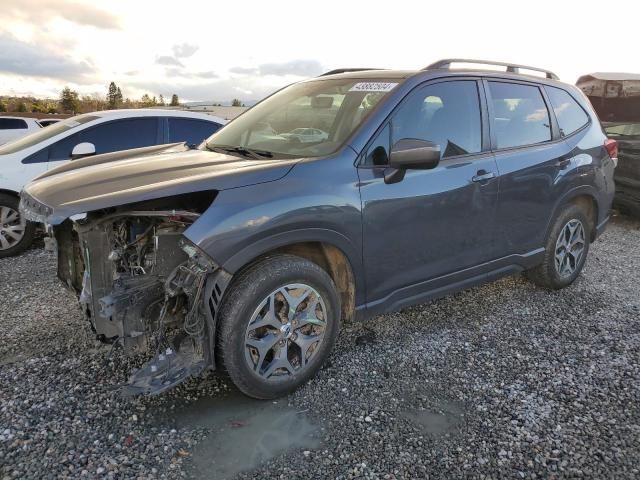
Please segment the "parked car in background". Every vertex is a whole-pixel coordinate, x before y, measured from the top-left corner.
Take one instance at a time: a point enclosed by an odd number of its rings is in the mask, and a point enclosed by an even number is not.
[[[328,137],[328,133],[316,128],[297,128],[287,133],[282,133],[280,136],[288,140],[293,141],[297,141],[301,143],[308,143],[321,142],[325,141]]]
[[[208,368],[222,368],[243,393],[263,400],[287,394],[313,376],[329,356],[343,320],[379,315],[524,270],[534,283],[553,290],[569,286],[581,272],[591,245],[607,225],[614,190],[613,176],[616,142],[606,137],[590,104],[575,86],[560,82],[552,72],[503,63],[504,71],[452,68],[452,64],[493,62],[445,60],[418,71],[373,70],[361,71],[339,70],[286,87],[244,113],[196,149],[176,148],[162,155],[122,152],[117,160],[108,154],[72,163],[46,173],[23,188],[20,206],[28,217],[47,223],[57,242],[59,277],[77,292],[81,306],[99,339],[135,350],[154,345],[156,356],[131,376],[128,392],[159,393]],[[288,142],[250,134],[268,123],[276,132],[292,132],[323,121],[331,134],[315,142]],[[526,68],[539,76],[518,73]]]
[[[608,136],[617,140],[619,149],[618,156],[618,165],[615,171],[616,193],[614,200],[614,205],[623,212],[630,213],[640,217],[640,74],[626,73],[595,73],[580,77],[576,85],[588,96],[597,113]]]
[[[37,131],[0,147],[0,258],[20,253],[31,244],[35,230],[35,225],[25,220],[18,212],[19,193],[23,186],[35,177],[69,161],[92,155],[143,147],[181,142],[196,146],[227,122],[223,119],[205,114],[172,110],[150,109],[103,111],[80,115],[63,120],[45,128],[37,127]],[[35,123],[34,119],[14,119],[9,120],[31,120]]]
[[[7,116],[0,116],[0,145],[4,144],[29,134],[40,129],[42,127],[37,120],[32,118],[27,118]]]
[[[56,123],[60,121],[62,119],[54,118],[47,118],[43,119],[39,119],[38,122],[42,127],[50,126],[51,125]]]

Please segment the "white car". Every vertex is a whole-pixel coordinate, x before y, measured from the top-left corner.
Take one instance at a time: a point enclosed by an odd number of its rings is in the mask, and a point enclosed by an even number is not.
[[[298,141],[302,143],[307,143],[320,142],[324,141],[328,139],[328,133],[316,128],[296,128],[290,132],[281,134],[281,137],[283,137],[293,141]]]
[[[1,116],[0,119],[0,145],[14,140],[41,129],[41,126],[36,119],[19,117]]]
[[[27,248],[32,242],[36,225],[26,221],[19,213],[19,193],[24,185],[41,174],[71,160],[92,155],[149,146],[183,142],[194,145],[199,144],[228,122],[221,118],[201,113],[156,109],[102,111],[80,115],[63,120],[9,143],[0,146],[0,258],[17,254]]]

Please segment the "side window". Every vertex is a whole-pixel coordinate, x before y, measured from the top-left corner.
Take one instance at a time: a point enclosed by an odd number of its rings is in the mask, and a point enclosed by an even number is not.
[[[28,127],[26,121],[16,118],[0,118],[0,130],[6,130],[27,129]]]
[[[390,145],[390,128],[388,123],[379,133],[375,139],[369,147],[365,158],[364,165],[371,166],[383,166],[388,164]]]
[[[430,141],[440,146],[442,158],[480,152],[482,135],[479,96],[476,82],[467,80],[446,82],[429,85],[411,94],[397,112],[393,115],[391,123],[392,127],[391,137],[392,145],[402,138],[412,138]]]
[[[70,158],[72,150],[78,143],[87,142],[94,144],[97,154],[106,153],[158,144],[158,117],[142,118],[117,120],[92,127],[72,135],[53,144],[49,150],[49,160],[65,160]]]
[[[72,151],[75,145],[84,142],[80,137],[81,132],[79,132],[74,134],[60,140],[51,145],[48,150],[48,160],[58,161],[59,160],[66,160],[70,159]]]
[[[493,123],[498,148],[506,148],[530,145],[552,140],[549,113],[539,88],[535,86],[498,82],[489,82],[489,87],[493,103],[494,116]]]
[[[588,123],[589,117],[583,109],[569,93],[561,89],[553,87],[545,87],[560,128],[560,132],[562,136],[566,136],[572,134],[583,126]]]
[[[182,118],[169,118],[169,143],[180,142],[187,142],[188,144],[197,145],[217,131],[220,127],[218,123],[201,120]]]

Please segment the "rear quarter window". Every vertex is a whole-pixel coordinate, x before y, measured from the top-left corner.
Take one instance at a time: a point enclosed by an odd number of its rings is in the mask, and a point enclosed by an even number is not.
[[[585,111],[569,93],[559,88],[546,86],[545,87],[550,100],[559,125],[561,136],[566,136],[570,135],[578,130],[588,123],[589,117]]]
[[[0,118],[0,130],[8,130],[27,129],[28,127],[27,122],[21,119],[7,118]]]
[[[197,145],[217,131],[220,127],[219,123],[204,120],[174,117],[169,119],[169,143],[180,142],[187,142],[188,144]]]

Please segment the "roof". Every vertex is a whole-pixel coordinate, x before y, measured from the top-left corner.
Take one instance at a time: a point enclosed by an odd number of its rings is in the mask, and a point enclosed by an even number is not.
[[[612,81],[640,81],[640,74],[636,73],[612,72],[596,72],[581,76],[578,80],[578,82],[585,81],[591,79],[603,80]]]
[[[499,75],[506,74],[513,78],[520,78],[524,77],[541,78],[539,74],[531,75],[520,71],[524,70],[530,72],[544,73],[544,79],[559,81],[558,76],[551,71],[537,67],[517,64],[509,62],[501,62],[489,60],[454,58],[449,58],[437,61],[420,70],[400,70],[378,69],[348,68],[343,68],[329,71],[319,76],[319,78],[352,78],[357,79],[370,78],[374,79],[407,78],[421,73],[425,74],[437,71],[454,74],[493,75]],[[467,65],[467,68],[452,68],[452,64],[461,65]],[[483,68],[479,66],[499,67],[500,71],[494,68]]]
[[[229,120],[233,119],[246,111],[249,107],[226,106],[222,106],[211,104],[203,104],[191,105],[186,105],[179,107],[172,107],[175,108],[181,108],[190,112],[200,112],[215,116]]]
[[[337,79],[346,78],[362,79],[371,78],[382,78],[386,79],[395,78],[407,78],[412,76],[419,72],[418,70],[402,70],[380,69],[374,69],[370,70],[366,70],[348,71],[343,73],[333,74],[326,74],[309,79],[310,80],[339,78]]]
[[[579,78],[576,84],[587,96],[592,97],[610,98],[635,97],[640,96],[640,74],[622,73],[594,73],[592,74],[584,75]]]
[[[130,109],[106,110],[87,113],[89,114],[103,118],[108,118],[112,117],[119,118],[141,117],[150,116],[164,116],[181,117],[202,119],[210,121],[214,121],[222,124],[227,123],[225,119],[204,113],[180,110],[156,108],[146,108],[142,109]]]

